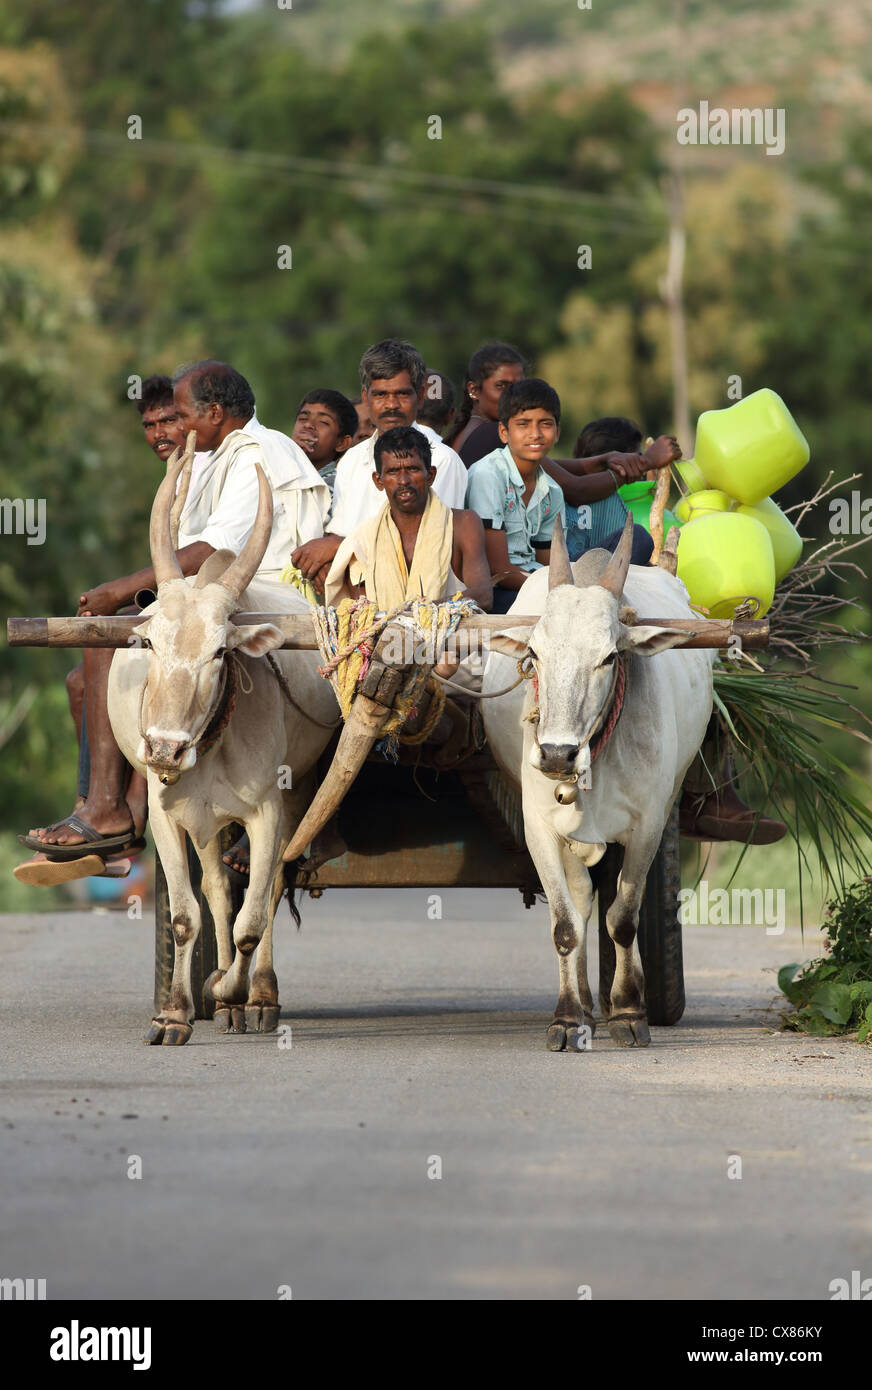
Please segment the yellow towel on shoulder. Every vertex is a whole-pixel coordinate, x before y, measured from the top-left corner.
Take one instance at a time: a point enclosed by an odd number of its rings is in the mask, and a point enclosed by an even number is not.
[[[443,600],[449,587],[453,546],[453,517],[450,509],[431,491],[420,523],[411,568],[407,565],[399,532],[393,520],[387,502],[377,515],[362,524],[342,545],[337,553],[327,581],[326,602],[334,603],[347,571],[353,585],[363,580],[367,598],[383,611],[399,606],[409,599]]]

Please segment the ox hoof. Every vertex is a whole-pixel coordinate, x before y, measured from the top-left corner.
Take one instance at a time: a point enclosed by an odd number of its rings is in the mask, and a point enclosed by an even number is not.
[[[280,1014],[280,1006],[276,1004],[248,1004],[245,1009],[245,1022],[247,1030],[251,1032],[269,1033],[277,1030]]]
[[[186,1044],[191,1036],[193,1029],[192,1024],[175,1021],[168,1021],[161,1018],[154,1018],[145,1038],[146,1045],[171,1045],[180,1046]]]
[[[226,972],[217,968],[209,975],[204,983],[203,990],[206,999],[212,1001],[218,1001],[214,992],[214,988],[221,980],[224,976]]]
[[[187,1023],[171,1022],[166,1025],[162,1042],[164,1046],[171,1045],[180,1046],[186,1044],[190,1038],[193,1030],[192,1025]]]
[[[246,1032],[246,1012],[244,1006],[230,1006],[226,1004],[220,1004],[216,1006],[214,1017],[214,1024],[217,1031],[226,1034],[242,1034]]]
[[[625,1016],[608,1020],[608,1029],[611,1039],[620,1047],[631,1047],[635,1046],[644,1047],[650,1044],[650,1032],[646,1018],[642,1016],[629,1017]]]
[[[573,1033],[577,1040],[578,1030],[574,1025],[566,1025],[557,1021],[549,1026],[546,1036],[546,1046],[549,1051],[556,1052],[564,1051],[574,1046],[570,1038]]]
[[[580,1051],[589,1050],[590,1044],[596,1029],[596,1023],[592,1015],[585,1011],[583,1015],[583,1024],[555,1020],[548,1028],[546,1036],[546,1048],[551,1051]]]

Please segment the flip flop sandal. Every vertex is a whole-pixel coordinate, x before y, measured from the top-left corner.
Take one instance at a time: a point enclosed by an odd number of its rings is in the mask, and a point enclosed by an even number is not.
[[[18,841],[36,853],[45,853],[51,860],[67,862],[93,854],[121,853],[132,847],[137,841],[133,825],[126,832],[109,836],[101,834],[74,813],[52,826],[51,830],[68,827],[83,837],[84,843],[72,845],[64,845],[47,843],[31,835],[18,835]]]
[[[99,876],[113,878],[123,878],[128,876],[132,868],[132,862],[129,858],[105,859],[96,854],[89,854],[72,861],[42,860],[26,861],[13,869],[13,875],[18,881],[31,886],[52,886],[91,876]]]

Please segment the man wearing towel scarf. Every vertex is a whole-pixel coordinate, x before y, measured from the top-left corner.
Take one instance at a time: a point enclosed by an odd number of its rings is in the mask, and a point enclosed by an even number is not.
[[[210,360],[180,368],[173,378],[175,405],[182,431],[196,430],[198,451],[180,521],[177,556],[184,575],[195,575],[208,555],[222,548],[240,552],[255,522],[259,492],[255,462],[261,463],[274,496],[272,533],[257,576],[278,583],[290,549],[322,534],[330,503],[330,491],[300,447],[283,434],[266,428],[256,419],[254,395],[246,379],[227,364]],[[91,774],[87,799],[71,817],[19,838],[37,853],[35,865],[21,866],[20,880],[41,884],[76,877],[74,858],[90,859],[95,852],[120,854],[141,849],[146,809],[143,785],[132,808],[127,799],[129,769],[115,742],[108,716],[106,693],[112,649],[87,649],[84,664]],[[130,606],[138,591],[156,587],[151,566],[81,594],[78,614],[111,614]],[[54,845],[69,862],[47,866],[41,862],[41,851],[50,851]]]
[[[334,606],[343,598],[362,592],[384,612],[412,598],[436,601],[453,597],[461,591],[488,612],[492,604],[492,589],[481,520],[473,511],[447,508],[431,489],[437,470],[432,466],[430,441],[416,428],[402,425],[384,432],[375,443],[373,483],[387,498],[379,513],[360,524],[340,545],[326,580],[326,603]]]

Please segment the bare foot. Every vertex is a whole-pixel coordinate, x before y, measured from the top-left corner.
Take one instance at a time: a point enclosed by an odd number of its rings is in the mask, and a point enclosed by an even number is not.
[[[132,838],[135,833],[132,816],[126,802],[110,807],[95,805],[93,809],[86,800],[76,807],[74,814],[102,835],[120,835],[129,831]],[[57,845],[74,846],[88,843],[85,837],[73,828],[60,821],[47,827],[29,830],[30,835],[44,845]]]
[[[250,869],[250,843],[248,835],[244,833],[233,847],[222,855],[222,861],[226,865],[245,877],[249,877]]]

